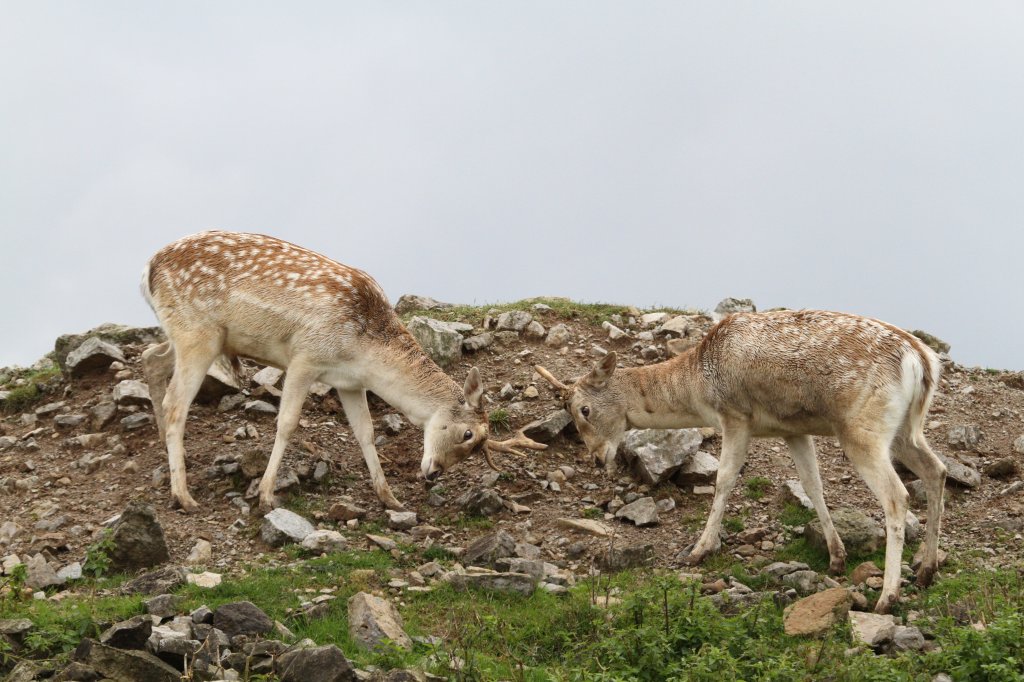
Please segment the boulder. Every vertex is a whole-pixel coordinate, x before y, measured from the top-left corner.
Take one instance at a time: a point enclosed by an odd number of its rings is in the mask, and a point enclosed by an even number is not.
[[[946,466],[947,470],[947,483],[951,482],[967,488],[975,488],[981,484],[981,474],[975,469],[955,459],[939,454],[938,456]]]
[[[879,549],[885,543],[885,534],[882,528],[869,516],[860,510],[845,507],[834,510],[831,515],[837,532],[842,540],[848,553],[856,555],[868,554]],[[816,518],[805,526],[804,534],[811,545],[827,551],[827,545],[822,529],[820,520]]]
[[[25,563],[26,573],[25,584],[29,587],[35,590],[41,590],[53,586],[63,584],[64,580],[60,578],[55,570],[46,560],[43,554],[36,554],[28,559]]]
[[[580,519],[560,518],[555,522],[559,527],[599,537],[610,537],[613,533],[612,529],[599,521],[587,519]]]
[[[417,512],[411,511],[406,511],[386,510],[388,517],[388,524],[390,529],[406,531],[411,529],[418,524]]]
[[[116,347],[125,344],[149,344],[162,342],[165,338],[162,330],[158,327],[134,327],[109,323],[105,323],[89,331],[79,334],[70,334],[62,335],[56,339],[54,349],[54,356],[60,368],[65,371],[70,370],[68,359],[70,354],[94,337]],[[114,359],[124,362],[123,357]]]
[[[561,409],[550,413],[546,416],[529,423],[522,429],[524,434],[528,437],[536,441],[543,443],[549,443],[565,430],[572,422],[571,416],[566,409]]]
[[[892,640],[896,629],[896,623],[892,615],[883,615],[872,613],[851,611],[849,615],[853,644],[865,644],[871,647],[878,647]]]
[[[282,508],[278,508],[273,510],[264,517],[261,529],[261,539],[271,547],[278,547],[292,543],[301,543],[314,529],[311,523],[301,516],[289,510]]]
[[[631,521],[638,526],[646,526],[657,525],[659,522],[659,516],[656,502],[653,497],[647,497],[640,498],[622,507],[615,513],[615,517],[619,519],[625,519]]]
[[[515,556],[516,542],[510,534],[503,530],[479,537],[468,546],[462,558],[465,565],[492,566],[497,559]]]
[[[983,434],[980,428],[976,425],[956,425],[949,428],[947,435],[947,442],[952,448],[962,450],[971,450],[975,448],[983,438]]]
[[[453,304],[438,301],[432,298],[418,295],[407,294],[401,296],[394,306],[395,312],[401,315],[412,312],[423,310],[441,310],[453,308]]]
[[[275,667],[281,682],[347,682],[358,679],[351,663],[337,646],[333,645],[300,648],[284,652],[275,661]]]
[[[251,636],[260,635],[270,632],[274,629],[274,623],[264,612],[249,601],[242,601],[222,605],[215,610],[213,616],[213,626],[222,631],[229,637],[233,637],[237,635],[247,635]]]
[[[572,334],[568,327],[564,324],[560,323],[550,328],[547,333],[544,343],[548,346],[558,348],[568,345],[572,340]]]
[[[496,332],[507,331],[521,332],[528,326],[533,319],[531,314],[520,310],[513,310],[501,313],[497,319]]]
[[[406,650],[412,650],[412,641],[405,632],[401,616],[392,604],[386,600],[365,592],[359,592],[348,599],[349,633],[354,642],[363,649],[374,651],[384,640],[389,640],[393,644]]]
[[[63,369],[72,377],[80,377],[92,372],[106,370],[114,361],[125,362],[125,358],[118,347],[97,337],[91,337],[66,356],[63,363],[58,355],[58,361]]]
[[[73,652],[73,658],[77,661],[86,664],[114,682],[137,682],[143,680],[147,682],[180,682],[182,673],[147,651],[119,649],[85,638]]]
[[[842,587],[828,589],[804,598],[790,605],[784,610],[783,621],[785,634],[792,636],[819,636],[826,633],[836,623],[846,620],[852,604],[852,597],[849,591]]]
[[[367,510],[352,503],[343,501],[333,504],[328,513],[328,518],[335,521],[344,522],[354,519],[361,519],[365,517]]]
[[[346,538],[337,531],[329,530],[314,530],[305,537],[300,543],[303,548],[315,553],[330,553],[343,551],[346,547],[347,543]]]
[[[445,577],[455,590],[462,591],[469,589],[476,589],[491,592],[513,593],[528,596],[532,595],[536,589],[537,582],[531,575],[524,573],[486,573],[460,574],[452,572]]]
[[[456,499],[455,504],[465,513],[472,516],[491,516],[500,512],[505,508],[502,498],[491,488],[482,487],[471,489]]]
[[[102,644],[121,649],[144,649],[152,633],[153,623],[152,619],[146,615],[137,615],[127,620],[116,623],[102,633],[99,640]]]
[[[419,317],[413,317],[407,325],[409,331],[432,360],[443,368],[449,368],[461,358],[463,338],[461,333],[452,328],[451,324],[435,319]]]
[[[633,568],[650,565],[654,559],[654,547],[651,543],[625,546],[611,546],[596,556],[596,562],[599,569],[606,572],[617,572]]]
[[[188,573],[182,566],[166,566],[143,574],[125,583],[119,590],[122,594],[135,594],[152,595],[172,592],[177,588],[185,584]]]
[[[713,319],[720,320],[729,315],[741,312],[756,312],[756,307],[752,299],[742,299],[729,297],[724,299],[717,304],[712,315]]]
[[[627,432],[619,449],[643,481],[650,485],[655,485],[671,477],[698,449],[704,440],[699,429],[640,429]]]
[[[698,450],[683,464],[672,479],[678,486],[685,487],[695,485],[712,485],[716,481],[719,462],[713,455],[702,450]]]
[[[111,568],[116,571],[132,571],[152,567],[169,561],[170,557],[163,529],[158,520],[152,506],[141,502],[130,502],[113,528],[111,539],[113,546],[109,553]]]
[[[151,405],[151,399],[148,387],[145,383],[137,380],[124,380],[116,384],[112,392],[112,396],[114,403],[120,406],[147,406]]]
[[[814,509],[813,504],[805,491],[801,482],[797,480],[790,479],[785,481],[780,493],[783,502],[788,502],[810,510]]]

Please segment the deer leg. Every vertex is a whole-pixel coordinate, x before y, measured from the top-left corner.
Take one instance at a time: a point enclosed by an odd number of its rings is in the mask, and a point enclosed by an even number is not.
[[[170,341],[166,341],[160,344],[150,346],[142,353],[142,366],[150,393],[155,419],[157,424],[160,442],[166,442],[166,424],[163,403],[169,381],[173,373],[174,365],[174,354]]]
[[[693,565],[700,562],[709,554],[717,550],[721,543],[719,534],[727,500],[741,469],[747,458],[750,434],[748,426],[742,423],[723,425],[721,462],[717,473],[715,494],[710,513],[703,532],[690,554],[683,562]]]
[[[852,437],[848,435],[840,438],[848,457],[855,468],[881,503],[885,515],[886,543],[885,563],[882,592],[875,607],[875,613],[888,613],[898,597],[901,574],[900,573],[908,498],[908,494],[892,465],[888,442],[877,434],[859,434]]]
[[[310,387],[319,375],[320,371],[306,366],[302,362],[293,359],[286,373],[279,407],[275,440],[271,455],[259,486],[259,505],[261,510],[268,511],[274,507],[274,490],[277,473],[291,437],[298,423],[302,407]]]
[[[404,506],[396,499],[391,491],[381,467],[374,443],[374,434],[372,420],[367,403],[365,391],[359,390],[353,391],[349,390],[343,391],[339,389],[338,393],[344,410],[355,437],[359,444],[369,471],[372,484],[377,495],[386,508],[394,510],[404,510]]]
[[[839,576],[845,572],[846,551],[841,539],[836,531],[823,495],[823,489],[813,439],[810,435],[791,436],[785,439],[804,489],[810,499],[821,522],[830,557],[829,573]]]
[[[189,408],[210,366],[220,351],[220,338],[196,335],[192,338],[180,339],[174,344],[174,370],[162,403],[165,421],[165,441],[167,448],[173,500],[186,512],[194,512],[200,507],[188,492],[185,465],[184,430]]]
[[[924,552],[917,574],[917,582],[919,586],[926,587],[931,584],[938,567],[938,541],[943,511],[943,499],[946,474],[946,467],[930,448],[919,428],[917,434],[903,434],[895,441],[895,456],[921,479],[925,486],[928,506]]]

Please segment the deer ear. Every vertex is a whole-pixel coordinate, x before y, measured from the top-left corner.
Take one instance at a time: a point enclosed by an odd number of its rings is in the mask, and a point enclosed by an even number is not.
[[[593,388],[603,388],[614,371],[616,366],[617,356],[615,352],[611,351],[606,354],[583,379],[586,384]]]
[[[483,387],[479,371],[475,366],[468,373],[464,387],[464,393],[468,406],[472,409],[477,411],[482,409],[482,405]]]

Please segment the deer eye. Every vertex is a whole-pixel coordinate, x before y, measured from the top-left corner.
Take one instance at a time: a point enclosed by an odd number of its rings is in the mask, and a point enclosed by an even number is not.
[[[588,406],[584,406],[580,408],[580,413],[584,418],[588,418],[590,414],[590,407]]]
[[[472,439],[473,435],[472,431],[470,430],[466,430],[464,434],[464,441],[468,441]]]

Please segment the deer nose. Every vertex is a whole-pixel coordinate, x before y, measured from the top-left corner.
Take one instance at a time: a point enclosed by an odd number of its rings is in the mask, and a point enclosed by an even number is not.
[[[425,475],[425,479],[429,482],[433,482],[439,477],[441,473],[441,469],[437,469],[430,472]]]

